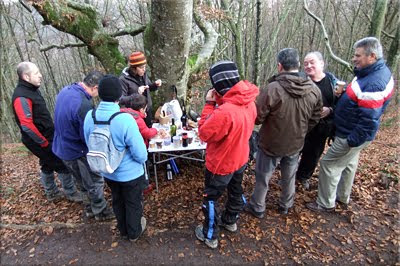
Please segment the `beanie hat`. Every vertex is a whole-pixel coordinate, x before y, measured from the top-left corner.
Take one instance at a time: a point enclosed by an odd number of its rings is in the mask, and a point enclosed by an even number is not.
[[[237,67],[235,63],[231,61],[219,61],[211,66],[209,73],[210,79],[212,83],[213,87],[220,95],[224,95],[228,91],[237,83],[241,80],[240,79]]]
[[[100,80],[99,84],[98,89],[99,96],[102,101],[111,102],[115,102],[121,98],[122,94],[122,89],[120,81],[118,77],[108,74],[110,75],[106,75]]]
[[[146,59],[145,55],[141,52],[140,51],[136,51],[131,54],[129,58],[129,65],[132,66],[138,66],[146,64]]]

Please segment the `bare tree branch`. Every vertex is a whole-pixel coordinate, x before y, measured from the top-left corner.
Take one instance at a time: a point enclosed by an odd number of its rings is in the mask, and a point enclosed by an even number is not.
[[[392,35],[387,32],[383,30],[382,29],[382,33],[387,37],[394,40],[395,39],[395,35]]]
[[[334,54],[330,45],[329,38],[329,37],[325,28],[324,24],[321,19],[311,12],[308,7],[307,0],[304,0],[304,8],[307,13],[308,14],[320,24],[323,32],[325,44],[328,50],[330,55],[334,60],[343,65],[347,68],[346,69],[353,73],[353,70],[350,63],[340,58]]]
[[[32,13],[32,11],[28,5],[22,0],[19,0],[19,3],[30,13]]]
[[[141,33],[143,33],[146,28],[146,26],[143,26],[136,29],[128,28],[126,28],[117,32],[110,34],[111,37],[115,37],[127,35],[135,36]]]
[[[87,45],[83,43],[69,43],[61,45],[55,45],[55,44],[47,46],[41,46],[39,41],[35,39],[31,39],[27,41],[29,42],[27,43],[34,42],[35,42],[40,45],[40,48],[39,48],[41,52],[44,52],[55,48],[60,49],[64,49],[72,47],[86,47]]]

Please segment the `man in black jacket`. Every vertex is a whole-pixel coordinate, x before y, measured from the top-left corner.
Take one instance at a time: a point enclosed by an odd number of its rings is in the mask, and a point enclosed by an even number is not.
[[[22,142],[30,151],[40,159],[41,172],[40,177],[43,186],[48,200],[53,201],[61,198],[63,195],[58,188],[54,179],[54,171],[56,171],[60,180],[65,194],[68,200],[78,202],[82,202],[82,196],[76,189],[72,176],[63,163],[52,151],[52,144],[54,133],[54,125],[50,114],[47,108],[46,103],[39,90],[42,80],[42,76],[37,66],[30,62],[21,62],[17,68],[17,72],[19,80],[12,98],[13,109],[16,122],[19,127],[21,132]]]

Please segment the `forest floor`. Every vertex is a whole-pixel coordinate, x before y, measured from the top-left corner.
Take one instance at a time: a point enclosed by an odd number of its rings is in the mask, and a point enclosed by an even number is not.
[[[39,168],[37,158],[32,155],[20,144],[4,144],[2,148],[0,186],[1,219],[0,238],[1,265],[20,264],[54,264],[58,265],[83,264],[113,265],[117,264],[184,265],[244,264],[265,265],[288,264],[334,264],[345,265],[354,264],[399,265],[400,229],[399,193],[400,189],[399,135],[400,121],[398,112],[394,110],[385,114],[380,130],[375,141],[361,153],[360,162],[352,192],[351,203],[348,210],[336,208],[334,213],[315,213],[305,208],[305,203],[316,199],[318,178],[312,177],[311,191],[305,191],[298,185],[294,207],[287,216],[278,214],[277,205],[280,189],[278,184],[279,172],[275,173],[270,183],[270,190],[268,194],[266,216],[261,221],[245,213],[241,214],[238,223],[239,229],[236,234],[221,230],[218,250],[211,250],[196,239],[193,228],[203,220],[201,209],[203,182],[203,165],[176,161],[182,173],[171,181],[160,181],[160,193],[153,192],[145,196],[144,212],[148,222],[148,229],[135,244],[119,238],[115,221],[101,223],[84,217],[81,205],[62,200],[52,204],[46,200],[38,178]],[[244,178],[245,197],[250,197],[254,185],[254,164],[250,163]],[[110,192],[106,188],[106,197],[110,200]],[[220,207],[225,199],[225,195],[221,200]]]

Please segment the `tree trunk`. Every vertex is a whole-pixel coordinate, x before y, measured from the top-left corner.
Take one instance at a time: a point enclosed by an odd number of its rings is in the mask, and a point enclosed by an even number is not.
[[[193,2],[184,0],[164,1],[166,0],[152,0],[151,9],[150,24],[145,32],[144,39],[145,52],[148,59],[148,63],[151,69],[152,79],[160,79],[164,82],[155,99],[155,106],[165,100],[170,99],[172,95],[169,89],[171,85],[176,85],[178,93],[177,97],[181,99],[185,99],[189,68],[187,66],[188,61],[191,35]]]
[[[374,11],[373,16],[371,22],[369,36],[374,36],[378,39],[380,39],[381,33],[383,28],[385,16],[387,8],[387,0],[376,0],[375,3]]]
[[[257,85],[259,85],[259,77],[260,55],[260,39],[261,19],[261,0],[257,0],[256,9],[256,30],[255,39],[254,58],[254,63],[253,82]]]

